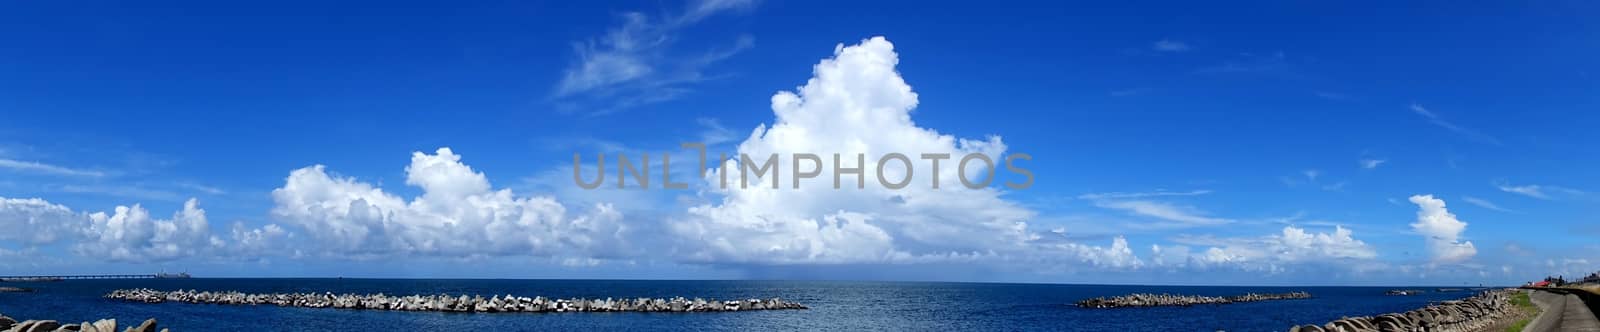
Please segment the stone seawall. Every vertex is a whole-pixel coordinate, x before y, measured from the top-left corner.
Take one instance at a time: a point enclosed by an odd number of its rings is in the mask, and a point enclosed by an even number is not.
[[[380,294],[287,293],[253,294],[231,291],[216,292],[187,290],[163,291],[148,289],[119,289],[106,294],[105,298],[147,303],[178,302],[202,304],[237,305],[267,305],[320,308],[410,311],[468,312],[490,313],[507,312],[721,312],[763,310],[808,309],[804,305],[775,298],[765,300],[755,299],[725,301],[681,298],[663,299],[656,298],[616,299],[548,299],[544,297],[494,296],[487,298],[481,296],[421,295],[400,296]]]
[[[1311,298],[1311,294],[1304,292],[1292,292],[1279,294],[1259,294],[1253,293],[1228,297],[1161,294],[1133,294],[1114,297],[1104,297],[1082,300],[1077,303],[1078,307],[1091,308],[1155,307],[1162,306],[1186,306],[1212,304],[1225,304],[1247,302]]]
[[[1503,319],[1516,315],[1518,310],[1511,300],[1514,290],[1490,290],[1462,300],[1446,301],[1403,313],[1393,313],[1380,315],[1373,317],[1352,317],[1340,319],[1321,325],[1306,325],[1293,327],[1288,331],[1295,332],[1351,331],[1432,331],[1455,332],[1482,331],[1494,326]]]
[[[75,324],[65,324],[52,320],[28,320],[20,321],[0,314],[0,331],[9,332],[64,332],[68,331],[87,332],[117,332],[117,324],[115,319],[102,319],[92,323],[86,322]],[[157,332],[156,319],[148,319],[138,326],[126,328],[123,332]],[[159,332],[167,332],[167,329],[160,329]]]

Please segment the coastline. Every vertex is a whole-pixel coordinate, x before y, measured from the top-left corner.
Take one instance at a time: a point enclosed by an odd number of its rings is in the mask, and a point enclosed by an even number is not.
[[[475,329],[509,325],[541,330],[633,326],[655,326],[667,330],[784,328],[823,330],[902,324],[906,329],[995,328],[1014,325],[1027,330],[1148,330],[1181,327],[1209,330],[1283,330],[1295,324],[1338,319],[1340,315],[1365,315],[1410,310],[1433,302],[1455,300],[1471,293],[1432,293],[1403,297],[1385,296],[1383,287],[1117,286],[1100,285],[849,281],[677,281],[417,279],[222,279],[198,278],[183,280],[88,280],[27,284],[38,292],[0,296],[0,310],[22,317],[77,321],[110,317],[134,323],[152,316],[174,331],[247,329],[268,331],[337,330],[344,326],[369,326],[384,329],[421,325],[437,330],[460,326]],[[809,310],[766,310],[719,313],[627,312],[578,312],[468,314],[448,311],[340,310],[275,305],[196,305],[174,300],[159,304],[104,299],[105,293],[126,288],[177,289],[217,292],[232,290],[250,294],[295,293],[332,294],[538,294],[553,298],[600,298],[622,296],[670,298],[674,295],[727,299],[779,297],[806,304]],[[1172,307],[1131,308],[1124,310],[1097,310],[1072,307],[1073,301],[1119,294],[1162,293],[1215,297],[1299,291],[1315,294],[1313,299]],[[1278,315],[1259,315],[1265,309]]]
[[[1529,314],[1514,303],[1512,298],[1522,290],[1508,288],[1485,291],[1462,300],[1446,301],[1402,313],[1391,313],[1374,316],[1349,317],[1318,325],[1303,325],[1291,327],[1289,332],[1358,331],[1415,331],[1419,330],[1434,331],[1457,332],[1500,331],[1525,317]]]

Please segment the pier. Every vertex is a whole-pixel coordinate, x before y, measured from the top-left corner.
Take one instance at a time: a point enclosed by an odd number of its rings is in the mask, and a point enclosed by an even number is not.
[[[151,279],[156,278],[156,274],[130,274],[128,275],[61,275],[39,276],[0,276],[0,281],[15,282],[55,281],[79,279]]]

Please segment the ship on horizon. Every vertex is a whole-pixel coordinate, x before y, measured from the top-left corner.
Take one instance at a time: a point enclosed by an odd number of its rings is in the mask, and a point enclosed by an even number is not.
[[[167,273],[163,271],[156,274],[154,278],[161,279],[183,279],[192,278],[192,276],[186,272],[172,273]]]

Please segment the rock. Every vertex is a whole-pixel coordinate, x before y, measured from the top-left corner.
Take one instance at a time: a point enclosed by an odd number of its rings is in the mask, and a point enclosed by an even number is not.
[[[9,317],[4,316],[0,314],[0,330],[5,330],[10,328],[16,325],[17,321]]]
[[[1252,293],[1241,295],[1225,297],[1164,294],[1135,294],[1113,297],[1102,297],[1083,300],[1077,303],[1078,307],[1091,308],[1151,307],[1162,306],[1186,306],[1210,304],[1228,304],[1232,303],[1310,298],[1311,294],[1304,292],[1293,292],[1280,294],[1260,294]]]
[[[1324,332],[1323,328],[1313,325],[1305,325],[1303,326],[1298,326],[1291,328],[1290,332]]]
[[[53,320],[27,320],[12,328],[19,332],[40,332],[53,331],[62,325]]]
[[[0,293],[14,293],[29,292],[33,292],[33,289],[14,287],[0,287]]]
[[[500,312],[601,312],[624,311],[655,312],[708,312],[756,310],[806,309],[804,305],[775,298],[766,300],[724,301],[697,299],[691,300],[681,297],[666,299],[639,298],[635,299],[590,299],[582,298],[560,299],[517,297],[513,295],[494,295],[486,299],[479,295],[469,296],[465,294],[452,296],[446,294],[395,296],[380,294],[287,293],[265,294],[249,294],[238,292],[200,292],[192,290],[160,291],[149,289],[119,289],[106,294],[105,298],[144,303],[159,303],[167,301],[201,304],[253,305],[271,305],[316,308],[333,308],[367,310],[393,310],[495,313]]]
[[[100,319],[102,320],[95,321],[92,325],[97,329],[102,332],[116,332],[116,319]]]
[[[1315,326],[1299,326],[1289,329],[1296,332],[1322,331],[1478,331],[1515,311],[1515,305],[1510,303],[1509,294],[1515,290],[1486,291],[1460,301],[1445,301],[1403,313],[1384,314],[1374,317],[1364,317],[1344,318],[1328,323],[1314,331]]]
[[[145,320],[142,324],[141,323],[138,327],[130,328],[124,332],[157,332],[157,324],[155,318]]]

